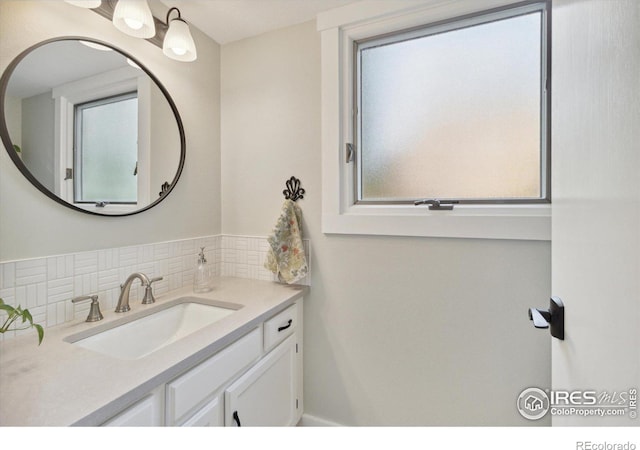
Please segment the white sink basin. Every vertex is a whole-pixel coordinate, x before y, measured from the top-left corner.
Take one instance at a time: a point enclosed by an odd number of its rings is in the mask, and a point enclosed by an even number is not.
[[[148,311],[142,317],[138,316],[125,317],[111,324],[106,324],[108,328],[98,327],[94,330],[70,336],[64,340],[77,346],[120,359],[132,360],[141,358],[181,339],[231,314],[242,306],[219,302],[213,302],[190,297],[185,297],[171,302]]]

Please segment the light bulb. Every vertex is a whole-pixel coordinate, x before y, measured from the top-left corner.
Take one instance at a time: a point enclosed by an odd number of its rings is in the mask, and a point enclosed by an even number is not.
[[[134,19],[128,18],[124,18],[125,23],[132,29],[137,30],[141,29],[143,26],[143,22]]]
[[[155,28],[154,19],[148,4],[146,0],[119,0],[115,7],[113,15],[113,23],[116,28],[125,33],[131,36],[143,38],[152,38],[155,34]]]
[[[168,24],[169,27],[165,35],[163,46],[163,53],[168,57],[180,61],[184,61],[186,62],[193,61],[197,58],[197,54],[195,44],[190,32],[189,27],[186,22],[179,18],[171,20]]]

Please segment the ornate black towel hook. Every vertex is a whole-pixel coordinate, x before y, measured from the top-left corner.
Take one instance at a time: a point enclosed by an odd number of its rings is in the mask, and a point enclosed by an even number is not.
[[[286,185],[287,189],[283,190],[283,193],[286,199],[290,199],[295,202],[299,199],[305,198],[304,197],[305,190],[299,186],[301,185],[300,180],[292,176],[289,180],[286,181]]]

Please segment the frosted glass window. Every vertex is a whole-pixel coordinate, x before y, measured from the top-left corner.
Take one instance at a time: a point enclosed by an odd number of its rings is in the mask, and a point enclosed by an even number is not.
[[[477,201],[541,200],[546,196],[546,93],[544,5],[535,11],[526,13],[503,11],[500,17],[476,18],[410,31],[357,43],[357,65],[356,88],[358,100],[357,130],[358,140],[358,201],[409,201],[417,199],[449,199]]]
[[[112,203],[137,203],[138,117],[138,107],[137,94],[133,93],[100,100],[76,106],[75,195],[75,201],[81,203],[107,202]]]

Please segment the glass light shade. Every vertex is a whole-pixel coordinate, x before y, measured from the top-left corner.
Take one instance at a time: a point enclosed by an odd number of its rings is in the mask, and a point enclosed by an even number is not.
[[[195,44],[190,32],[188,24],[180,19],[174,19],[169,22],[169,27],[166,33],[163,44],[163,53],[168,57],[175,60],[187,62],[193,61],[197,58],[197,54]]]
[[[86,8],[98,8],[101,4],[101,0],[64,0],[68,3],[75,6]]]
[[[92,42],[80,40],[78,42],[88,47],[96,50],[108,52],[112,51],[112,49],[104,45],[99,44]]]
[[[155,26],[153,16],[146,0],[119,0],[116,5],[113,15],[113,23],[116,28],[130,36],[142,38],[151,38],[155,36]]]

